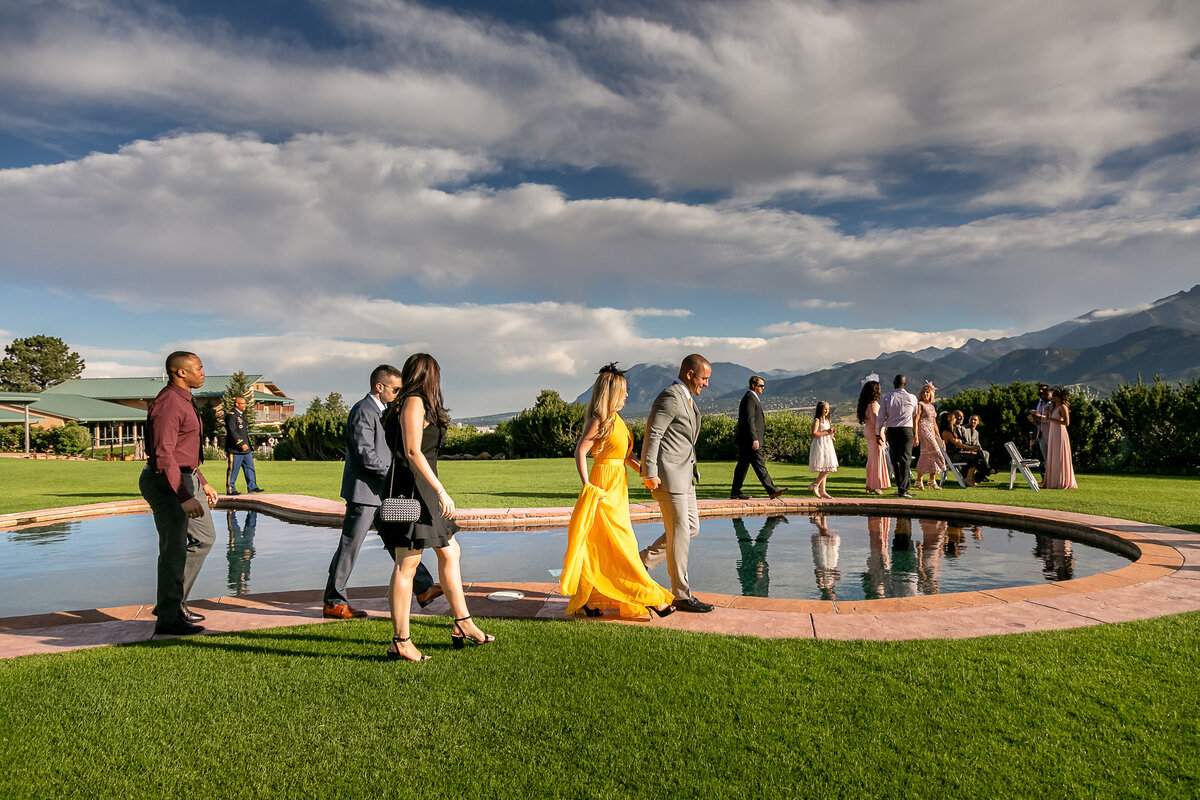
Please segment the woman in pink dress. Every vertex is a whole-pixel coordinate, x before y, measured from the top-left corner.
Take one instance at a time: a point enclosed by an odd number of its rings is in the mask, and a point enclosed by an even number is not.
[[[924,475],[928,474],[931,489],[941,490],[935,477],[945,471],[946,467],[938,429],[936,411],[933,405],[936,388],[931,382],[927,381],[918,394],[917,412],[915,425],[920,454],[915,470],[918,476],[917,489],[925,490]]]
[[[1052,489],[1078,489],[1074,473],[1069,436],[1067,430],[1070,420],[1070,412],[1065,389],[1056,386],[1051,393],[1051,407],[1047,413],[1038,415],[1040,422],[1048,423],[1048,432],[1045,446],[1046,468],[1043,488]]]
[[[875,435],[878,412],[880,407],[881,389],[877,375],[871,374],[864,381],[857,406],[857,419],[864,427],[867,449],[866,484],[868,492],[878,495],[891,486],[883,456],[883,449]]]

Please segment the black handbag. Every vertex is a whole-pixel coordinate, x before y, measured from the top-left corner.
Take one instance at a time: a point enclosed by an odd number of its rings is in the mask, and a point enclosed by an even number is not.
[[[383,500],[378,512],[379,521],[385,523],[413,523],[419,521],[421,514],[421,503],[413,496],[394,496],[394,484],[396,461],[396,451],[393,449],[388,490],[388,497]],[[398,447],[403,447],[403,432],[401,427],[398,437]]]

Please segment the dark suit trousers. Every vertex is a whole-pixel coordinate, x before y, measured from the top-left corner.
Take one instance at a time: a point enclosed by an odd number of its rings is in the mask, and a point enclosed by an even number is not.
[[[362,545],[373,523],[378,506],[347,502],[340,540],[329,568],[329,576],[324,595],[324,602],[329,605],[348,605],[347,584]],[[434,584],[433,578],[424,564],[420,564],[414,577],[413,592],[420,595]]]
[[[748,468],[752,466],[758,479],[769,494],[777,493],[778,489],[767,470],[765,455],[761,446],[756,450],[747,444],[746,446],[739,446],[739,455],[734,471],[731,495],[742,493],[743,484]]]
[[[150,506],[159,538],[159,554],[157,568],[157,616],[159,625],[168,626],[180,620],[180,604],[186,600],[204,561],[215,540],[215,530],[199,478],[193,473],[184,475],[183,480],[189,483],[194,496],[205,506],[204,514],[199,518],[193,519],[188,517],[180,501],[161,476],[147,468],[139,476],[139,489]]]
[[[912,478],[911,473],[912,453],[914,441],[914,429],[910,427],[887,427],[885,431],[885,436],[896,482],[898,494],[903,494],[910,491]]]

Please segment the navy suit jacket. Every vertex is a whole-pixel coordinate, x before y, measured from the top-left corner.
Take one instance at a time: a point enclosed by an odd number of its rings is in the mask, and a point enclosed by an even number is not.
[[[757,393],[750,389],[742,398],[739,408],[739,415],[735,430],[735,440],[740,450],[752,451],[753,442],[757,440],[762,448],[765,434],[765,423],[764,414]]]
[[[345,457],[341,495],[346,501],[366,505],[380,505],[386,475],[390,467],[391,453],[385,438],[382,422],[382,414],[372,396],[368,395],[353,406],[347,419]]]

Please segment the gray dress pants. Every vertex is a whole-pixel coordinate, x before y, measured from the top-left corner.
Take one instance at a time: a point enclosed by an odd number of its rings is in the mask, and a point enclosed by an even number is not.
[[[139,477],[139,490],[150,506],[159,538],[159,553],[157,569],[157,609],[158,625],[173,625],[180,617],[181,605],[187,598],[205,559],[215,540],[215,531],[199,478],[193,473],[185,473],[182,477],[191,487],[193,494],[204,506],[204,515],[195,519],[188,518],[180,501],[161,475],[145,468]]]
[[[660,486],[650,494],[659,504],[664,524],[664,534],[640,553],[643,563],[649,572],[666,560],[671,583],[671,589],[676,599],[692,599],[688,575],[688,559],[691,540],[698,535],[700,528],[696,496],[694,486],[685,493],[670,493]]]
[[[348,581],[363,543],[373,523],[378,506],[347,502],[339,543],[329,567],[329,575],[324,594],[324,603],[328,605],[348,605],[347,588]],[[420,564],[414,577],[413,594],[420,594],[430,588],[434,582],[430,573],[424,564]]]

